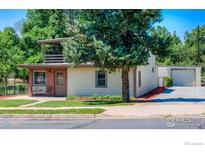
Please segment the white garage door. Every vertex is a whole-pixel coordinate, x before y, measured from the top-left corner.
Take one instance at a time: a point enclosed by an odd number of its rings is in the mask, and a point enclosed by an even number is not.
[[[172,70],[173,86],[196,86],[196,81],[195,76],[196,76],[195,72],[196,74],[195,70],[187,69],[185,70]]]

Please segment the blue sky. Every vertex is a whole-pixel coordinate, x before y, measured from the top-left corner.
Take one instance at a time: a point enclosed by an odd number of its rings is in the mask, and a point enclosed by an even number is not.
[[[205,24],[205,10],[175,10],[169,9],[171,10],[162,10],[162,13],[164,20],[159,24],[166,27],[171,32],[172,32],[176,31],[178,36],[183,39],[184,32],[186,31],[190,31],[195,27],[198,25],[200,25]],[[0,30],[2,30],[7,26],[14,26],[16,22],[26,18],[26,10],[0,10]]]
[[[0,9],[0,30],[3,30],[5,27],[10,26],[14,27],[15,23],[21,20],[26,18],[26,10],[18,10]]]
[[[201,25],[205,24],[205,9],[203,10],[198,10],[190,9],[192,10],[187,10],[183,9],[185,10],[162,10],[162,14],[164,19],[160,24],[160,25],[164,26],[171,32],[172,32],[176,31],[178,36],[182,39],[185,31],[190,31],[194,28],[199,25]]]

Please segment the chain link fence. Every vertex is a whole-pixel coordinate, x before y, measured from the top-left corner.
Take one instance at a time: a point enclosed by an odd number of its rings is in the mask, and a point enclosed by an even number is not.
[[[27,94],[28,88],[27,84],[22,84],[22,85],[21,84],[17,85],[13,86],[14,85],[2,86],[0,84],[0,96],[9,95],[16,95],[23,94]]]

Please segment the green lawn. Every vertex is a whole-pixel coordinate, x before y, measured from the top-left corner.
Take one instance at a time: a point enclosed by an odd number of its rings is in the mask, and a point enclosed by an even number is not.
[[[122,101],[114,101],[98,100],[83,101],[77,100],[67,100],[65,101],[50,101],[32,106],[33,107],[75,107],[92,106],[121,106],[134,105],[134,103],[122,103]]]
[[[88,108],[84,109],[66,109],[50,110],[36,110],[30,109],[26,110],[21,109],[9,110],[0,110],[0,114],[98,114],[103,112],[106,110],[99,108],[93,108],[91,109]]]
[[[19,99],[3,99],[1,100],[0,101],[0,107],[17,107],[21,105],[29,104],[30,103],[35,102],[35,100],[31,100]]]

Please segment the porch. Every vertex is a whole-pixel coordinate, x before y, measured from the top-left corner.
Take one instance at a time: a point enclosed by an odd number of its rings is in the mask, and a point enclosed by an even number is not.
[[[55,64],[51,65],[47,64],[35,64],[31,65],[23,66],[26,67],[29,69],[29,77],[28,92],[29,96],[50,96],[65,97],[67,94],[67,66],[63,64]]]

